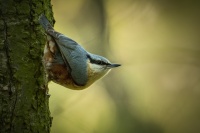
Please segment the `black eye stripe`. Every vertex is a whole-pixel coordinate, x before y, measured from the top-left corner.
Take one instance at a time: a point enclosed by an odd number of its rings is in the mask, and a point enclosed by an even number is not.
[[[100,60],[91,60],[91,63],[102,65],[106,64],[106,63]]]
[[[94,64],[105,65],[109,64],[108,63],[101,60],[94,60],[90,59],[90,62]]]
[[[90,55],[87,55],[88,59],[89,57],[90,62],[94,64],[105,65],[110,65],[110,63],[102,61],[103,60],[96,60],[92,59]]]

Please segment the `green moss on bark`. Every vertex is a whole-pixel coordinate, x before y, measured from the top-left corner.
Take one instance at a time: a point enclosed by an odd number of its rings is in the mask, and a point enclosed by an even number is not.
[[[41,56],[42,56],[45,38],[38,23],[38,18],[41,13],[45,13],[52,18],[52,10],[51,5],[49,0],[8,0],[5,2],[4,0],[0,0],[0,68],[0,133],[19,133],[23,132],[32,133],[46,133],[50,132],[51,120],[48,102],[49,98],[45,93],[44,89],[42,89],[45,83],[44,78],[44,72],[42,64]]]

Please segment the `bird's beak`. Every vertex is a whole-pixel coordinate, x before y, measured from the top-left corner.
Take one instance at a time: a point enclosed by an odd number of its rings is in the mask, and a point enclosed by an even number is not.
[[[107,65],[107,68],[109,69],[121,66],[121,64],[111,64]]]

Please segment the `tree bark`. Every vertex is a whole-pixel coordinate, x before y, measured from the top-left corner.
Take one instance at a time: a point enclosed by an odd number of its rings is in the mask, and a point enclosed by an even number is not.
[[[45,13],[47,17],[51,20],[53,20],[52,6],[51,5],[50,0],[0,0],[0,133],[49,133],[51,125],[52,117],[50,117],[49,104],[49,97],[45,93],[44,87],[45,82],[44,78],[45,76],[44,72],[41,58],[45,41],[45,37],[38,22],[38,18],[41,13]]]

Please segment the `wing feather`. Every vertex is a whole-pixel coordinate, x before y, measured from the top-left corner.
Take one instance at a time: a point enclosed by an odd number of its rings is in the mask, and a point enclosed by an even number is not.
[[[56,41],[61,52],[63,58],[69,65],[71,69],[71,75],[73,79],[77,85],[81,85],[82,86],[86,84],[88,79],[87,76],[87,53],[81,46],[71,39],[67,37],[62,35],[63,36],[59,36],[59,38],[54,40]]]

